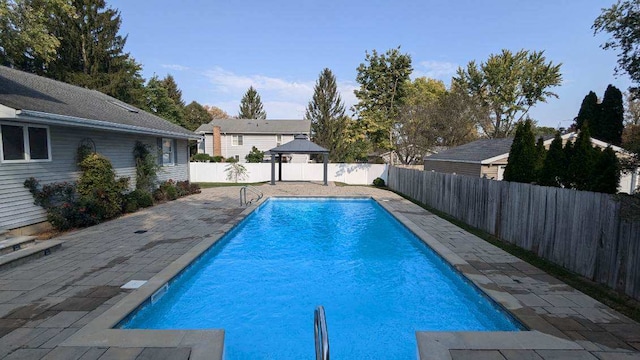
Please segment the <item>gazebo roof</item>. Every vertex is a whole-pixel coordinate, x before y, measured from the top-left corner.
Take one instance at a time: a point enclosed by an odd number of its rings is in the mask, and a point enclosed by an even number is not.
[[[294,140],[277,147],[273,148],[266,152],[268,154],[283,154],[287,153],[308,154],[328,154],[329,150],[322,147],[308,140],[305,135],[295,135]]]

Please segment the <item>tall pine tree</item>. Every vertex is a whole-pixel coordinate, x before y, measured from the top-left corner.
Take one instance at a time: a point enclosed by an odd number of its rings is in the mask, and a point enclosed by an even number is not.
[[[240,104],[240,108],[238,116],[239,119],[266,119],[266,112],[264,111],[260,96],[256,90],[251,85],[245,94],[242,99]]]
[[[574,120],[576,125],[577,130],[581,130],[585,123],[588,123],[590,128],[593,128],[599,116],[599,108],[597,96],[592,90],[585,97],[582,102],[579,112],[577,116]]]
[[[165,89],[167,89],[168,96],[173,100],[176,105],[183,108],[185,107],[185,103],[182,97],[182,92],[179,88],[172,75],[168,74],[162,81],[162,84]]]
[[[598,131],[590,127],[592,136],[593,138],[607,142],[620,147],[622,140],[622,134],[624,127],[624,109],[622,92],[614,86],[610,85],[609,84],[604,94],[602,103],[600,105],[600,118],[598,122]]]
[[[583,126],[572,148],[572,154],[568,161],[569,161],[568,172],[571,177],[571,187],[580,190],[590,191],[592,184],[594,171],[598,171],[594,167],[596,163],[598,155],[598,150],[594,149],[591,143],[590,128],[587,126]]]
[[[524,122],[517,125],[515,136],[509,154],[508,162],[504,174],[504,180],[525,183],[531,183],[536,181],[536,173],[535,166],[537,158],[535,144],[535,139],[532,128],[532,121],[528,119]]]
[[[337,89],[336,79],[330,69],[325,68],[320,74],[314,88],[314,94],[306,109],[305,118],[311,121],[311,134],[314,142],[319,145],[326,148],[330,151],[329,155],[332,162],[338,162],[343,161],[347,135],[345,132],[347,124],[345,116],[345,108]]]
[[[594,167],[593,182],[590,190],[593,191],[614,194],[617,192],[620,179],[620,173],[619,162],[615,152],[609,145],[605,150],[600,153]]]
[[[148,81],[146,88],[145,101],[143,108],[148,111],[156,115],[181,126],[185,126],[183,119],[183,113],[181,108],[169,97],[167,89],[163,86],[163,82],[155,75]]]
[[[565,175],[566,165],[565,154],[563,150],[563,142],[559,131],[555,135],[544,160],[542,168],[540,172],[538,181],[540,185],[546,186],[561,187],[563,179]]]

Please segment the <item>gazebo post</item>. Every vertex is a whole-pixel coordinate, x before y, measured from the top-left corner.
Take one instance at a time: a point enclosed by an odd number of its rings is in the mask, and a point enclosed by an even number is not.
[[[282,182],[282,153],[279,153],[278,156],[279,162],[278,177],[278,181]]]
[[[275,185],[275,155],[277,154],[272,154],[271,157],[271,180],[270,185]]]
[[[324,164],[323,172],[324,186],[328,186],[328,153],[324,153],[323,156],[323,166]]]

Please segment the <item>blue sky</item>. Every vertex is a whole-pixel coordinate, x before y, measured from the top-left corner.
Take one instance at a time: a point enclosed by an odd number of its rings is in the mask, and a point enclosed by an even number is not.
[[[257,87],[269,119],[302,118],[320,70],[328,66],[336,75],[343,98],[349,107],[356,102],[353,92],[357,66],[364,61],[365,51],[375,49],[381,52],[399,46],[413,57],[414,76],[427,76],[442,80],[448,85],[458,66],[465,66],[470,60],[483,61],[504,49],[544,50],[547,60],[562,64],[563,84],[554,90],[560,97],[538,105],[530,111],[530,116],[545,126],[569,126],[576,115],[583,97],[592,89],[601,97],[609,83],[624,91],[631,84],[626,76],[615,77],[616,52],[603,50],[598,46],[606,39],[605,35],[593,36],[591,25],[603,7],[609,7],[615,0],[554,0],[523,1],[505,0],[409,1],[357,1],[315,0],[227,1],[107,0],[109,5],[120,10],[123,21],[120,33],[129,35],[125,49],[143,66],[143,77],[173,75],[182,91],[184,100],[221,107],[231,115],[236,115],[241,97],[250,85]]]

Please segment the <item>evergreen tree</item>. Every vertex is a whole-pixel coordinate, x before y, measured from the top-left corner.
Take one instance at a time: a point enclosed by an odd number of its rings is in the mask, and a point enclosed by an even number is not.
[[[610,146],[603,150],[599,155],[594,167],[594,174],[593,183],[591,187],[591,191],[608,193],[613,194],[617,193],[618,187],[620,180],[620,171],[618,159],[614,150]]]
[[[182,92],[179,88],[172,75],[168,74],[162,81],[162,85],[167,91],[168,95],[174,102],[174,103],[180,107],[185,107],[185,104],[182,98]]]
[[[259,150],[254,146],[253,146],[250,152],[245,156],[245,160],[249,163],[260,163],[263,161],[264,157],[264,152]]]
[[[564,158],[564,165],[563,163],[564,169],[562,173],[565,175],[561,177],[562,183],[565,188],[573,188],[575,183],[575,177],[573,173],[569,171],[569,167],[572,161],[574,153],[574,146],[573,142],[569,141],[565,145],[563,150]]]
[[[595,129],[591,129],[593,139],[594,138],[620,147],[622,140],[622,134],[624,127],[624,109],[622,92],[617,88],[609,84],[604,94],[602,103],[600,105],[600,118],[598,126],[598,133]]]
[[[537,160],[537,156],[535,144],[535,139],[532,128],[532,121],[529,119],[524,122],[517,125],[514,139],[509,154],[508,162],[504,174],[504,180],[525,183],[531,183],[536,181],[536,172],[535,168]]]
[[[158,77],[154,75],[148,82],[146,88],[146,94],[145,98],[144,109],[154,114],[178,125],[184,126],[182,109],[169,97],[167,89],[163,85],[162,81],[158,79]]]
[[[200,125],[208,123],[213,119],[210,113],[201,105],[197,101],[193,101],[185,107],[183,111],[184,115],[183,123],[185,128],[192,131],[196,130]]]
[[[545,186],[561,187],[566,167],[565,154],[563,151],[563,146],[560,132],[557,132],[544,159],[543,165],[539,177],[539,184]]]
[[[591,143],[590,131],[589,127],[583,125],[582,129],[578,135],[572,150],[572,155],[569,159],[569,163],[568,172],[571,178],[571,187],[576,189],[589,191],[592,187],[594,168],[597,159],[597,155],[598,150],[594,149]]]
[[[314,94],[306,109],[305,118],[311,121],[311,135],[314,142],[319,145],[329,150],[330,161],[335,162],[343,161],[344,152],[342,148],[345,143],[346,132],[345,109],[337,89],[336,79],[330,69],[325,68],[320,74],[314,88]]]
[[[597,96],[592,90],[585,97],[582,102],[579,112],[577,116],[574,120],[576,125],[576,130],[581,130],[584,124],[588,123],[591,130],[598,124],[596,124],[598,120],[599,114],[599,108]]]
[[[242,98],[240,106],[240,110],[238,116],[239,119],[266,119],[266,113],[263,109],[263,105],[260,97],[257,91],[251,86],[250,87]]]

